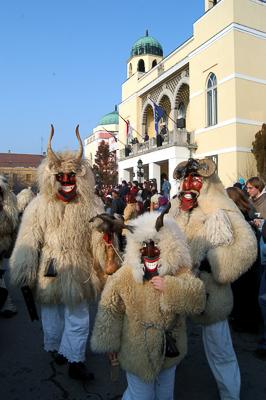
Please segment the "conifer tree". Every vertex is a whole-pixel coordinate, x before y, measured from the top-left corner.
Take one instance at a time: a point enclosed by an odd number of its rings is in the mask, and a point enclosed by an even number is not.
[[[261,130],[256,133],[255,137],[255,141],[253,141],[252,146],[252,150],[251,150],[256,160],[257,168],[259,176],[266,182],[266,124],[263,124]]]
[[[117,169],[116,156],[115,152],[110,152],[109,144],[102,140],[99,145],[95,157],[95,162],[93,166],[93,170],[95,178],[97,184],[104,184],[113,185],[117,183],[117,177],[118,173]]]

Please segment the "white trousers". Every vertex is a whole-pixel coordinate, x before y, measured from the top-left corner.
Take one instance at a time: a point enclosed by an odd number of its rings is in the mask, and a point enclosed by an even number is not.
[[[202,327],[202,331],[204,348],[207,359],[212,372],[216,380],[221,400],[240,400],[240,389],[241,383],[240,372],[236,355],[233,348],[230,331],[227,320],[225,320],[217,323]]]
[[[85,359],[86,346],[89,332],[89,312],[87,302],[82,302],[73,308],[69,308],[63,304],[50,306],[42,305],[41,308],[41,315],[44,337],[44,349],[47,351],[56,351],[68,359],[69,362],[83,362]]]
[[[153,383],[146,383],[135,375],[128,372],[126,373],[128,386],[126,390],[123,395],[122,400],[174,400],[174,395],[175,375],[176,365],[168,369],[162,370]]]

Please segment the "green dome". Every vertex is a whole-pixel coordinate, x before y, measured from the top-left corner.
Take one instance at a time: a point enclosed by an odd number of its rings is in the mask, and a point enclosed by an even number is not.
[[[163,51],[162,47],[158,41],[153,37],[148,35],[148,31],[146,31],[146,35],[137,40],[133,45],[131,51],[131,55],[132,57],[138,55],[146,54],[150,54],[159,56],[163,56]]]
[[[119,123],[119,118],[118,111],[116,110],[112,112],[105,115],[100,119],[99,124],[100,125],[117,124]]]

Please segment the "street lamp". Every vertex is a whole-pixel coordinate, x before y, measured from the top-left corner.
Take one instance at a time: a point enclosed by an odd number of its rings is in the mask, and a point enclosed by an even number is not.
[[[137,163],[137,169],[138,169],[137,171],[138,183],[141,183],[141,179],[144,175],[143,162],[140,158]]]

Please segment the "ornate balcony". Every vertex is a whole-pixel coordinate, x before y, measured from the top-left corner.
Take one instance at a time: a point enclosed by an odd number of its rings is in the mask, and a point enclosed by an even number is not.
[[[139,155],[159,150],[165,148],[173,146],[178,146],[190,148],[196,148],[196,144],[194,142],[194,133],[190,133],[185,129],[175,131],[169,131],[164,137],[163,142],[161,146],[157,146],[157,142],[156,137],[152,138],[148,141],[141,143],[130,145],[130,151],[128,155],[126,155],[126,149],[124,148],[119,150],[119,160],[121,160],[132,157],[139,156]]]

